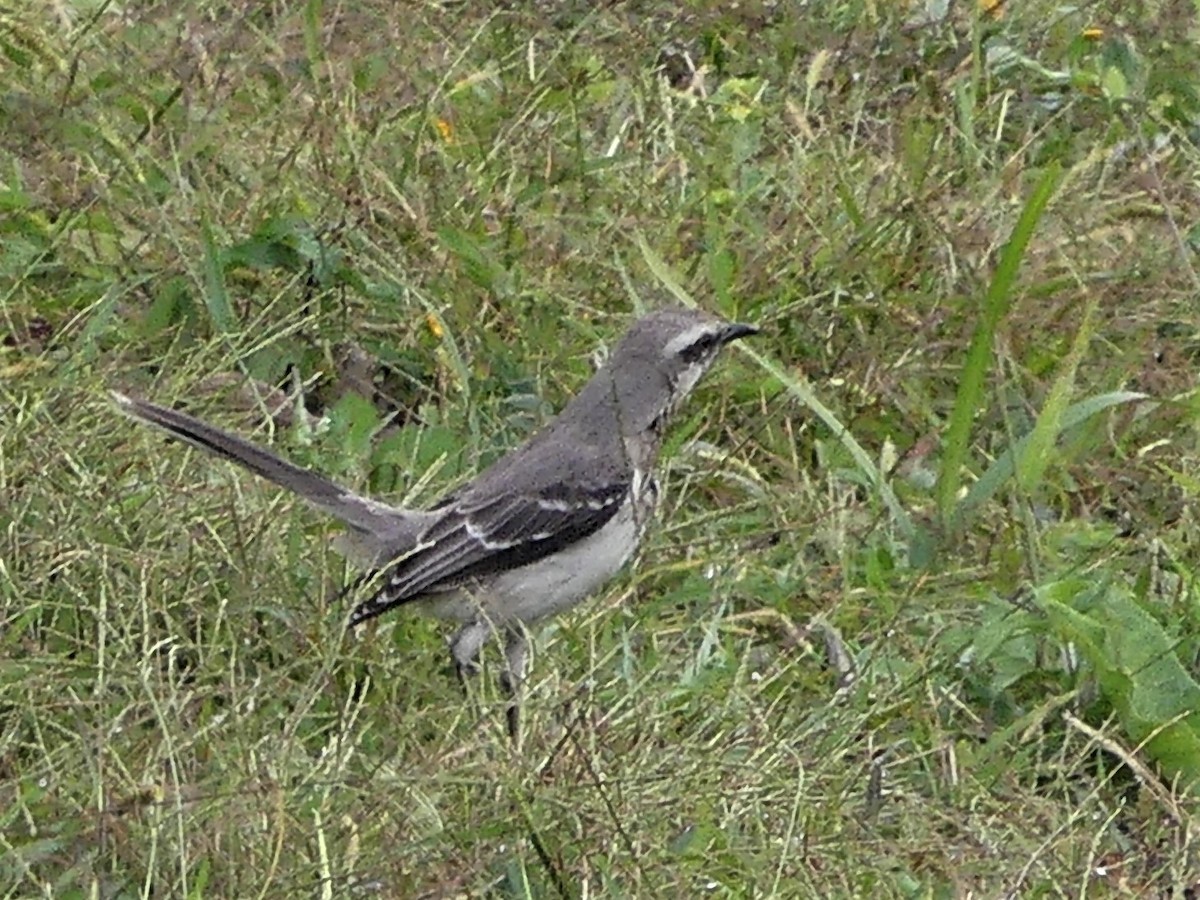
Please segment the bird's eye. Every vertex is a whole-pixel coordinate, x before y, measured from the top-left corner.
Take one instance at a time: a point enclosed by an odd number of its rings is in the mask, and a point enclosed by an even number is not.
[[[680,356],[684,361],[690,364],[698,361],[709,354],[713,350],[716,345],[717,339],[716,335],[708,334],[699,338],[681,351]]]

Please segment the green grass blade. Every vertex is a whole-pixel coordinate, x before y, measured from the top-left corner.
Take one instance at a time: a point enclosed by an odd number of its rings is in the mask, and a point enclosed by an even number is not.
[[[91,361],[96,356],[98,339],[113,326],[119,302],[130,290],[129,286],[124,284],[113,284],[108,287],[102,297],[87,310],[85,323],[75,344],[76,349],[72,362],[83,360]],[[139,280],[143,283],[149,279],[143,278]]]
[[[787,391],[815,414],[838,440],[850,455],[868,482],[880,497],[906,541],[912,542],[917,536],[915,526],[881,471],[850,431],[829,408],[820,401],[807,382],[790,374],[748,345],[744,344],[737,348],[756,362],[762,369],[781,382]]]
[[[237,322],[224,279],[224,265],[210,223],[205,219],[201,225],[204,254],[203,268],[204,282],[204,301],[216,330],[221,333],[229,333],[236,330]]]
[[[1017,456],[1016,465],[1017,482],[1024,492],[1031,493],[1040,482],[1050,462],[1061,427],[1061,420],[1074,390],[1076,372],[1092,338],[1097,301],[1093,298],[1088,302],[1082,323],[1076,335],[1061,371],[1056,378],[1045,403],[1024,446]]]
[[[955,529],[964,527],[987,501],[991,499],[1016,470],[1016,460],[1027,454],[1032,433],[1021,439],[997,458],[955,507],[951,525]],[[1094,396],[1068,407],[1058,419],[1056,435],[1075,427],[1098,413],[1115,406],[1148,399],[1147,394],[1123,391]]]
[[[679,281],[677,276],[668,264],[650,246],[640,231],[636,233],[635,239],[644,260],[652,273],[665,288],[682,304],[691,308],[696,308],[696,302],[682,286]]]
[[[972,423],[983,398],[986,375],[990,365],[995,332],[1001,320],[1011,307],[1013,291],[1022,258],[1039,221],[1060,179],[1061,167],[1056,163],[1048,166],[1029,198],[1002,252],[990,285],[984,299],[983,315],[975,330],[963,369],[960,385],[944,441],[942,464],[936,491],[939,509],[944,523],[949,523],[952,518],[961,483],[962,469],[967,457]]]
[[[324,57],[322,47],[321,31],[323,14],[323,0],[309,0],[305,3],[303,32],[306,55],[313,77],[317,77],[319,69]]]

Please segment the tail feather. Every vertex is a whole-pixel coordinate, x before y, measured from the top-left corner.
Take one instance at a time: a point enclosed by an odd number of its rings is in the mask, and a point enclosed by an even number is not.
[[[237,464],[285,489],[293,492],[312,505],[336,517],[353,528],[368,545],[362,548],[370,556],[374,545],[393,544],[404,534],[407,511],[386,505],[359,495],[313,471],[293,464],[237,435],[206,423],[190,415],[114,391],[112,396],[122,411],[133,418],[159,427],[178,439]]]

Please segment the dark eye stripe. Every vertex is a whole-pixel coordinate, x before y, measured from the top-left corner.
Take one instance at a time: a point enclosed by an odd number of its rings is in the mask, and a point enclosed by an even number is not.
[[[680,356],[685,362],[690,364],[698,361],[713,350],[717,340],[715,335],[705,335],[681,351]]]

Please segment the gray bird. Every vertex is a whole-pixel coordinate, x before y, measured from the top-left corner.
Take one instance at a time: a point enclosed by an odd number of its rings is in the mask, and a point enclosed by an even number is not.
[[[576,606],[616,574],[635,552],[660,494],[654,471],[668,419],[712,364],[723,346],[759,329],[686,308],[666,308],[641,317],[630,327],[604,364],[561,413],[525,443],[425,511],[398,508],[361,496],[310,470],[296,466],[242,438],[183,413],[114,392],[115,400],[128,415],[166,430],[171,435],[238,464],[292,492],[349,526],[343,550],[369,570],[350,587],[372,584],[372,593],[352,610],[348,623],[354,626],[399,606],[416,603],[433,615],[461,623],[449,646],[459,676],[476,673],[481,649],[494,633],[504,633],[506,665],[500,684],[511,697],[507,722],[514,741],[518,730],[518,690],[526,668],[529,624]]]

